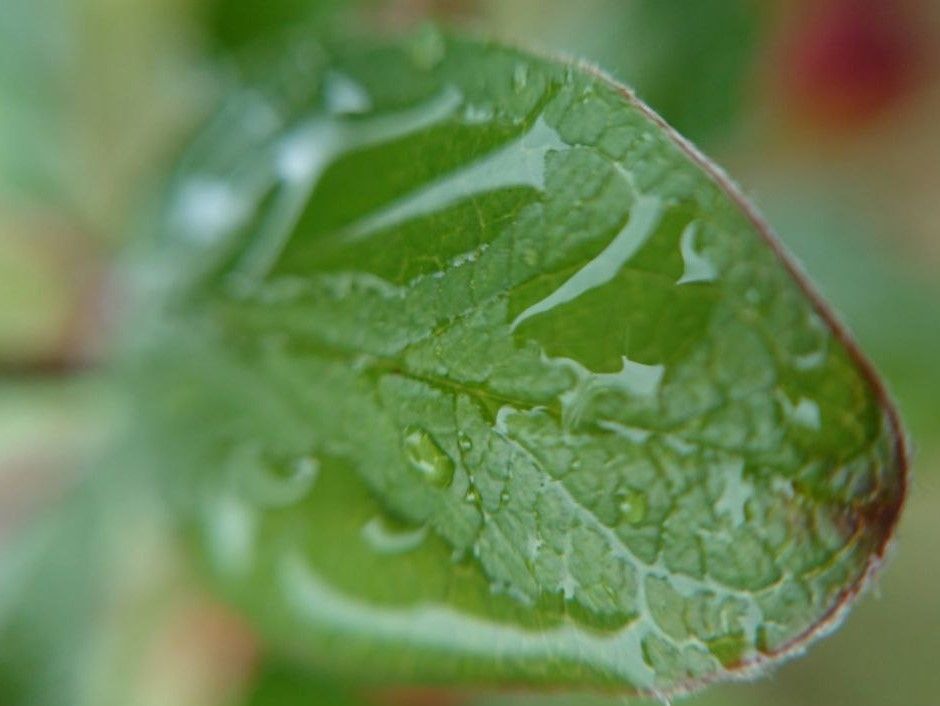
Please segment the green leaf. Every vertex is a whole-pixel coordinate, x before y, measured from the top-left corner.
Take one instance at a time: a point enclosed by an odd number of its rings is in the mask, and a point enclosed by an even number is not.
[[[309,706],[313,704],[320,706],[353,706],[366,704],[365,700],[357,697],[341,686],[332,683],[293,664],[276,659],[268,658],[261,665],[260,673],[250,691],[242,702],[243,706]]]
[[[256,620],[271,640],[305,653],[318,665],[369,680],[597,687],[666,694],[752,672],[800,649],[835,622],[884,555],[906,491],[906,454],[896,416],[872,370],[728,180],[626,90],[594,72],[488,44],[445,39],[430,30],[399,46],[296,47],[270,82],[236,94],[195,144],[169,185],[155,246],[138,273],[144,284],[127,365],[170,497],[188,521],[222,590]]]

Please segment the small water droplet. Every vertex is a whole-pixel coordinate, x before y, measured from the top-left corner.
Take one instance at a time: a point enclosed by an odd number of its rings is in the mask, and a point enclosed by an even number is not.
[[[331,72],[326,75],[324,83],[325,100],[329,111],[339,115],[354,114],[367,112],[372,106],[371,98],[363,87],[351,78],[338,72]]]
[[[446,54],[446,43],[439,30],[432,25],[424,25],[412,39],[409,43],[409,47],[412,60],[417,68],[427,71],[433,69],[442,62]]]
[[[377,516],[364,525],[361,531],[362,538],[374,551],[384,554],[399,554],[411,552],[419,547],[424,541],[427,535],[427,528],[408,529],[382,516]]]
[[[637,524],[643,520],[647,511],[647,501],[645,495],[639,492],[630,490],[623,495],[619,507],[622,519],[631,524]]]
[[[504,503],[508,502],[510,498],[510,494],[509,494],[508,490],[503,490],[500,495],[501,502]]]
[[[461,450],[465,452],[472,450],[473,444],[471,438],[464,432],[458,432],[458,445]]]
[[[205,177],[191,179],[182,186],[173,207],[173,224],[177,232],[182,234],[193,243],[203,246],[208,246],[216,242],[239,225],[247,215],[249,202],[237,192],[233,186],[221,180]]]
[[[690,283],[711,282],[717,280],[718,274],[713,263],[697,251],[698,223],[693,221],[684,231],[681,237],[680,249],[684,264],[684,273],[676,283],[680,285]]]
[[[484,124],[490,122],[494,119],[495,114],[492,106],[486,105],[481,105],[469,104],[465,106],[463,115],[465,123],[474,124]]]
[[[513,84],[514,88],[518,93],[526,87],[528,78],[528,64],[520,63],[515,66],[513,77]]]
[[[672,702],[669,696],[663,693],[654,690],[653,694],[655,699],[663,706],[672,706]]]
[[[785,416],[790,422],[803,428],[818,432],[821,428],[822,424],[821,411],[818,404],[814,401],[805,397],[801,397],[797,403],[793,404],[785,393],[781,391],[777,394]]]
[[[232,574],[243,574],[249,570],[254,555],[257,532],[257,512],[240,498],[229,493],[213,499],[208,508],[208,518],[209,540],[213,558],[220,569]]]
[[[407,459],[413,468],[428,482],[435,486],[442,488],[448,487],[453,480],[454,470],[454,464],[451,458],[444,452],[427,431],[417,427],[409,427],[405,429],[404,440],[404,451]]]
[[[232,459],[233,469],[244,491],[246,498],[264,507],[273,508],[287,507],[303,500],[313,487],[319,472],[319,463],[317,459],[308,455],[292,457],[282,457],[266,453],[259,444],[249,444],[238,449]]]
[[[472,503],[476,505],[479,505],[481,501],[481,497],[478,490],[472,485],[467,491],[465,495],[465,499],[468,503]]]

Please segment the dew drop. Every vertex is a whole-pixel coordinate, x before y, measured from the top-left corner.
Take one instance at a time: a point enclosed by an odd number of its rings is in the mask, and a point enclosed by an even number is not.
[[[698,223],[692,222],[684,231],[681,237],[680,249],[684,264],[684,271],[677,284],[683,284],[716,281],[718,274],[713,263],[696,250],[696,241],[698,234]]]
[[[484,124],[492,121],[495,116],[492,106],[485,106],[469,104],[464,109],[463,115],[465,123],[474,124]]]
[[[619,508],[622,519],[631,524],[637,524],[645,518],[647,510],[647,501],[645,495],[636,491],[629,491],[622,496]]]
[[[454,464],[451,458],[444,452],[427,431],[418,427],[408,427],[405,431],[403,447],[406,457],[413,469],[427,482],[437,487],[444,488],[449,486],[453,479],[454,471]]]
[[[177,197],[173,212],[174,227],[192,242],[205,246],[216,242],[240,224],[247,214],[247,205],[232,186],[222,181],[208,178],[197,178],[185,183]]]
[[[521,92],[526,87],[528,79],[528,65],[520,63],[515,66],[513,77],[513,86],[516,92]]]
[[[446,54],[446,46],[445,41],[439,30],[432,25],[424,25],[409,43],[410,54],[413,62],[417,68],[427,71],[433,69],[442,62]]]
[[[427,528],[408,529],[400,527],[383,516],[377,516],[364,525],[361,531],[361,536],[371,549],[382,554],[401,554],[410,552],[418,548],[424,541],[427,535]]]
[[[225,494],[214,500],[209,507],[208,525],[210,546],[214,560],[220,569],[230,574],[243,574],[249,569],[253,559],[257,532],[257,518],[254,510],[241,499],[231,494]]]
[[[372,106],[371,99],[365,89],[351,78],[338,72],[329,72],[325,78],[324,85],[325,100],[331,113],[341,115],[363,113],[368,111]]]
[[[805,397],[801,397],[797,403],[793,404],[784,392],[780,392],[778,396],[785,416],[794,424],[807,429],[818,432],[821,428],[822,424],[821,413],[819,406],[816,402]]]
[[[319,470],[319,463],[317,459],[308,455],[289,457],[278,457],[265,453],[259,444],[247,444],[236,451],[232,460],[233,470],[244,492],[246,498],[263,507],[274,508],[286,507],[300,502],[308,495],[316,480]]]
[[[462,452],[467,452],[473,449],[473,444],[471,438],[464,432],[458,432],[458,445]]]
[[[475,505],[479,505],[481,501],[481,497],[479,492],[476,487],[470,486],[467,491],[465,495],[465,502],[471,503]]]

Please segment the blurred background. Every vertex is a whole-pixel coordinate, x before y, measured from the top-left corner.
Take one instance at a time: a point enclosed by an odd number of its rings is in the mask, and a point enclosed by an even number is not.
[[[594,706],[624,703],[624,699],[508,694],[453,695],[407,692],[356,694],[267,652],[244,623],[204,591],[169,531],[156,500],[122,494],[122,473],[95,484],[104,450],[120,435],[125,416],[102,371],[111,334],[115,263],[140,223],[142,205],[177,151],[219,97],[238,53],[282,31],[400,31],[429,20],[463,27],[528,47],[587,58],[627,84],[737,178],[875,360],[898,400],[916,450],[912,490],[890,566],[836,634],[761,682],[720,686],[686,702],[698,706],[934,706],[940,698],[940,0],[170,0],[0,0],[0,705],[259,706],[390,704],[401,706]],[[133,449],[109,453],[108,465],[131,468]]]

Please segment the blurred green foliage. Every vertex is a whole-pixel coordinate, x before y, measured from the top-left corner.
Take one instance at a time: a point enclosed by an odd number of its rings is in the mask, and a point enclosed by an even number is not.
[[[52,200],[62,196],[62,162],[65,157],[65,141],[63,132],[68,121],[67,99],[70,88],[67,69],[70,53],[76,39],[68,0],[5,0],[0,13],[0,196]]]

